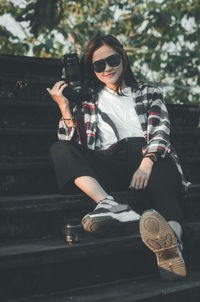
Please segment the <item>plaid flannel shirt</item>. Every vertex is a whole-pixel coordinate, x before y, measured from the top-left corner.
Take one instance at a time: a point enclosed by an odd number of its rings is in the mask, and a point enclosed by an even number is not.
[[[177,155],[169,140],[170,130],[170,123],[168,113],[162,93],[158,88],[148,85],[139,85],[133,92],[133,97],[136,103],[135,108],[139,118],[146,142],[146,145],[143,147],[142,152],[144,156],[149,153],[155,153],[161,157],[164,158],[169,155],[174,161],[181,176],[184,189],[187,190],[190,183],[185,180],[181,166]],[[86,136],[87,148],[94,150],[98,150],[100,146],[100,141],[97,128],[97,112],[98,100],[96,101],[87,101],[83,102],[81,110],[84,115],[84,121]],[[76,123],[73,127],[67,127],[62,117],[59,123],[58,136],[59,140],[67,140],[76,139],[77,143],[82,144]],[[74,113],[76,112],[76,108],[73,109]]]

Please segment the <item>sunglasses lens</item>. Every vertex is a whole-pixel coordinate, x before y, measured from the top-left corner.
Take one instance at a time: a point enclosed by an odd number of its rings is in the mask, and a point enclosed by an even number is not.
[[[94,62],[93,65],[94,71],[98,73],[103,72],[105,70],[106,64],[107,63],[112,67],[116,67],[120,65],[121,59],[120,55],[119,54],[116,54],[112,55],[104,59],[100,60]]]
[[[103,72],[105,69],[106,65],[105,60],[100,60],[95,62],[94,61],[93,66],[94,70],[98,73]]]
[[[107,63],[112,67],[115,67],[119,65],[121,61],[121,57],[117,54],[115,54],[111,56],[106,59]]]

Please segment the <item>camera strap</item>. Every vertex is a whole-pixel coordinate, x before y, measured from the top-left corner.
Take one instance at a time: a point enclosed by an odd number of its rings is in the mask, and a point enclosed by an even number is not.
[[[87,147],[87,139],[85,127],[84,118],[84,114],[81,110],[77,110],[75,114],[76,122],[76,126],[80,141],[83,146]],[[118,142],[119,140],[119,134],[117,129],[114,123],[110,117],[106,113],[102,111],[99,108],[97,109],[103,121],[110,125],[111,129],[112,128],[117,139]]]
[[[103,121],[110,125],[111,129],[112,128],[117,139],[118,142],[119,140],[119,134],[117,129],[114,123],[110,117],[109,118],[108,114],[102,111],[98,108],[98,110],[97,108],[98,112],[100,115]]]

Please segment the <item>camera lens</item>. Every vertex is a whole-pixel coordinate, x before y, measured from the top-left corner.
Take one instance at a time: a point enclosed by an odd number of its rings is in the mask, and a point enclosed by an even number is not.
[[[70,84],[72,83],[81,81],[81,77],[79,61],[78,57],[76,53],[72,53],[70,54],[64,55],[64,66],[65,70],[66,78],[67,83]]]

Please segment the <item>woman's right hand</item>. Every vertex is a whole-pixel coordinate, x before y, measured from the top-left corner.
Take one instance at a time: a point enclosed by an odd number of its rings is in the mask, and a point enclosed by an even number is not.
[[[48,93],[49,93],[52,98],[58,105],[65,104],[69,105],[69,102],[67,98],[63,96],[62,91],[63,93],[64,88],[68,85],[63,81],[59,81],[54,84],[54,86],[50,89],[51,88],[47,88]]]

